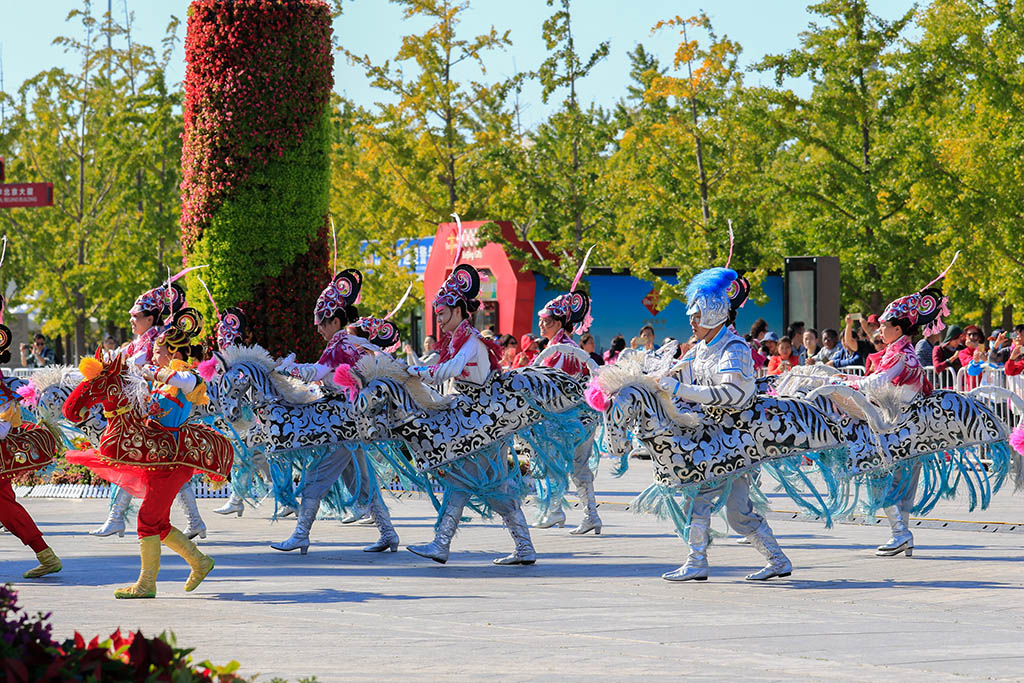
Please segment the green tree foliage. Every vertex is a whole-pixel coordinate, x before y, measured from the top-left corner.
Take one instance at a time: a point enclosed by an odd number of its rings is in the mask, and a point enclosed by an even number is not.
[[[770,154],[769,141],[744,107],[742,75],[738,67],[739,45],[716,34],[705,14],[687,18],[678,17],[658,23],[653,30],[678,30],[681,40],[672,58],[671,68],[665,68],[640,45],[631,54],[633,83],[616,110],[622,130],[619,150],[611,160],[613,187],[620,198],[616,215],[617,260],[639,276],[655,281],[664,302],[679,294],[680,288],[672,288],[651,274],[651,267],[678,267],[683,284],[693,273],[710,266],[723,266],[729,258],[728,223],[732,220],[738,239],[733,266],[745,271],[755,284],[765,273],[764,266],[779,264],[770,240],[766,240],[759,204],[761,177]]]
[[[869,12],[866,0],[825,0],[809,7],[826,21],[812,24],[800,37],[800,46],[786,54],[766,57],[756,68],[775,73],[778,89],[761,88],[754,94],[774,132],[780,149],[765,181],[776,183],[775,205],[780,209],[770,218],[773,233],[790,254],[801,252],[837,255],[842,261],[844,303],[878,313],[889,299],[925,284],[941,267],[937,249],[925,243],[933,222],[909,206],[923,171],[917,160],[916,124],[907,114],[908,89],[903,87],[898,72],[900,39],[913,16],[913,10],[891,22]],[[814,89],[806,99],[781,86],[790,78],[808,78]]]
[[[964,266],[948,279],[946,288],[960,311],[979,311],[987,327],[992,324],[992,308],[1004,307],[1002,323],[1006,327],[1012,322],[1011,302],[1024,302],[1024,243],[1021,239],[1024,201],[1018,180],[1024,175],[1024,159],[1019,152],[1024,135],[1024,69],[1019,56],[1024,53],[1024,5],[1017,2],[981,2],[977,0],[955,0],[934,3],[920,13],[921,38],[908,47],[903,74],[906,88],[912,91],[912,115],[922,130],[920,159],[929,171],[912,196],[912,206],[932,219],[928,243],[942,249],[944,258],[961,249]]]
[[[219,307],[237,305],[245,311],[254,340],[278,355],[292,350],[313,358],[323,346],[311,323],[316,297],[331,278],[327,263],[331,120],[329,107],[333,68],[329,7],[318,0],[291,0],[275,3],[247,0],[227,4],[210,0],[197,0],[191,5],[187,33],[182,184],[182,240],[190,265],[210,265],[208,282]],[[188,288],[189,301],[212,319],[212,308],[194,277]]]
[[[332,211],[337,218],[339,249],[344,266],[358,265],[365,270],[364,309],[375,314],[385,314],[413,279],[407,267],[391,268],[410,255],[408,249],[395,247],[401,240],[433,234],[440,222],[452,221],[451,214],[458,213],[465,221],[491,217],[495,208],[493,200],[505,182],[486,154],[511,134],[513,122],[506,100],[518,78],[500,79],[490,84],[471,80],[473,68],[486,76],[485,54],[509,46],[509,35],[494,28],[470,39],[457,33],[461,15],[469,3],[444,0],[396,0],[406,19],[425,19],[432,22],[421,34],[405,35],[395,58],[379,65],[342,47],[345,56],[364,71],[371,84],[388,99],[368,109],[343,100],[336,111]]]
[[[585,107],[581,105],[578,92],[581,83],[609,53],[610,44],[602,41],[586,58],[578,51],[572,28],[572,0],[548,0],[548,5],[558,7],[543,24],[542,35],[549,53],[532,76],[540,82],[542,100],[547,104],[555,94],[562,96],[560,107],[533,131],[518,134],[491,153],[508,182],[497,217],[513,220],[522,238],[551,241],[554,251],[572,256],[555,264],[540,261],[530,252],[511,249],[513,256],[526,262],[529,267],[567,285],[577,270],[579,262],[590,245],[607,243],[613,208],[606,181],[608,159],[615,147],[616,130],[610,113],[592,104]]]
[[[10,101],[12,112],[0,139],[0,147],[8,160],[9,180],[54,183],[54,207],[4,210],[0,223],[6,224],[11,243],[4,274],[19,284],[14,303],[28,302],[39,315],[46,333],[73,335],[74,349],[85,354],[92,320],[104,326],[125,326],[128,310],[137,295],[154,286],[178,261],[175,246],[178,216],[176,159],[180,149],[179,94],[170,90],[163,75],[178,25],[172,17],[162,55],[151,47],[130,43],[130,24],[120,25],[111,16],[96,17],[89,2],[66,17],[79,23],[79,36],[57,38],[55,42],[80,58],[78,70],[48,69],[24,82]]]

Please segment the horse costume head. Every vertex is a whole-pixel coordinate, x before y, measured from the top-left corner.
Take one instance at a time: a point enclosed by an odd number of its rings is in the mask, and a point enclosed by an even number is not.
[[[693,428],[699,424],[699,419],[692,414],[681,414],[669,394],[660,389],[653,375],[644,371],[650,361],[641,354],[623,354],[614,365],[603,366],[596,372],[587,389],[586,396],[588,404],[603,415],[605,428],[604,445],[613,456],[621,458],[628,454],[632,446],[631,434],[646,436],[682,428]]]
[[[85,357],[78,366],[84,379],[65,401],[62,410],[64,417],[75,424],[88,418],[88,409],[101,402],[108,411],[122,408],[128,400],[125,390],[126,368],[122,354],[118,354],[107,364],[102,359],[102,348],[97,348],[95,357]]]

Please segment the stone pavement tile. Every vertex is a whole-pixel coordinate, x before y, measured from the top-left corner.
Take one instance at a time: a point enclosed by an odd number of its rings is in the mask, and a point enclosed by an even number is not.
[[[209,513],[220,501],[199,501],[211,533],[200,545],[218,561],[215,570],[193,595],[182,592],[188,566],[168,551],[163,553],[157,600],[116,601],[110,591],[135,579],[138,571],[137,541],[133,537],[97,539],[85,534],[105,516],[105,501],[29,499],[25,502],[64,561],[64,572],[33,583],[19,578],[32,563],[31,553],[10,536],[0,536],[0,579],[14,581],[28,610],[52,610],[56,635],[109,633],[117,626],[157,633],[169,628],[200,657],[221,663],[237,658],[246,674],[319,677],[321,681],[422,679],[479,680],[485,676],[514,680],[677,680],[682,677],[715,680],[1021,679],[1024,668],[1024,535],[925,529],[917,531],[915,557],[876,558],[873,548],[888,537],[884,528],[840,524],[831,530],[806,521],[771,522],[796,568],[791,578],[753,585],[742,578],[763,563],[754,549],[720,538],[711,547],[712,580],[701,584],[671,584],[658,577],[685,560],[686,548],[663,520],[608,509],[603,536],[572,537],[567,529],[533,530],[540,561],[533,567],[493,567],[490,560],[509,551],[512,541],[501,526],[476,520],[461,527],[448,565],[442,566],[406,552],[366,554],[360,548],[376,538],[376,529],[320,520],[314,527],[309,555],[275,552],[267,546],[291,533],[294,521],[269,522],[259,510],[231,519]],[[424,500],[406,499],[391,505],[403,545],[431,538],[432,510]]]

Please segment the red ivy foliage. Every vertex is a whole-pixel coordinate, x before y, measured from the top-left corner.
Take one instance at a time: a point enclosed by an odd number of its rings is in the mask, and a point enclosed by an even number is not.
[[[184,251],[196,241],[222,199],[249,176],[250,172],[298,145],[325,110],[333,84],[330,9],[323,0],[194,0],[190,6],[185,44],[186,65],[182,165],[182,244]]]
[[[246,313],[248,329],[253,330],[257,341],[275,356],[283,356],[292,351],[300,351],[300,361],[315,362],[315,357],[301,358],[302,351],[315,350],[322,341],[315,331],[312,318],[313,306],[307,306],[308,310],[296,310],[294,302],[315,302],[324,286],[329,282],[330,275],[327,269],[329,228],[325,225],[321,228],[318,239],[313,241],[308,252],[283,269],[278,277],[268,277],[256,290],[251,301],[240,302],[238,306]]]

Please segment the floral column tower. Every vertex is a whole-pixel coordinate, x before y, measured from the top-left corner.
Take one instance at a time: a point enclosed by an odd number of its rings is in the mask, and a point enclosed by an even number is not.
[[[330,8],[321,0],[194,0],[188,10],[182,167],[182,245],[188,265],[210,264],[202,273],[221,309],[235,304],[245,310],[255,341],[277,355],[294,350],[302,357],[315,355],[320,344],[312,325],[312,311],[318,294],[331,275],[328,269],[329,103],[333,82]],[[211,321],[213,310],[196,277],[189,277],[188,298]]]

